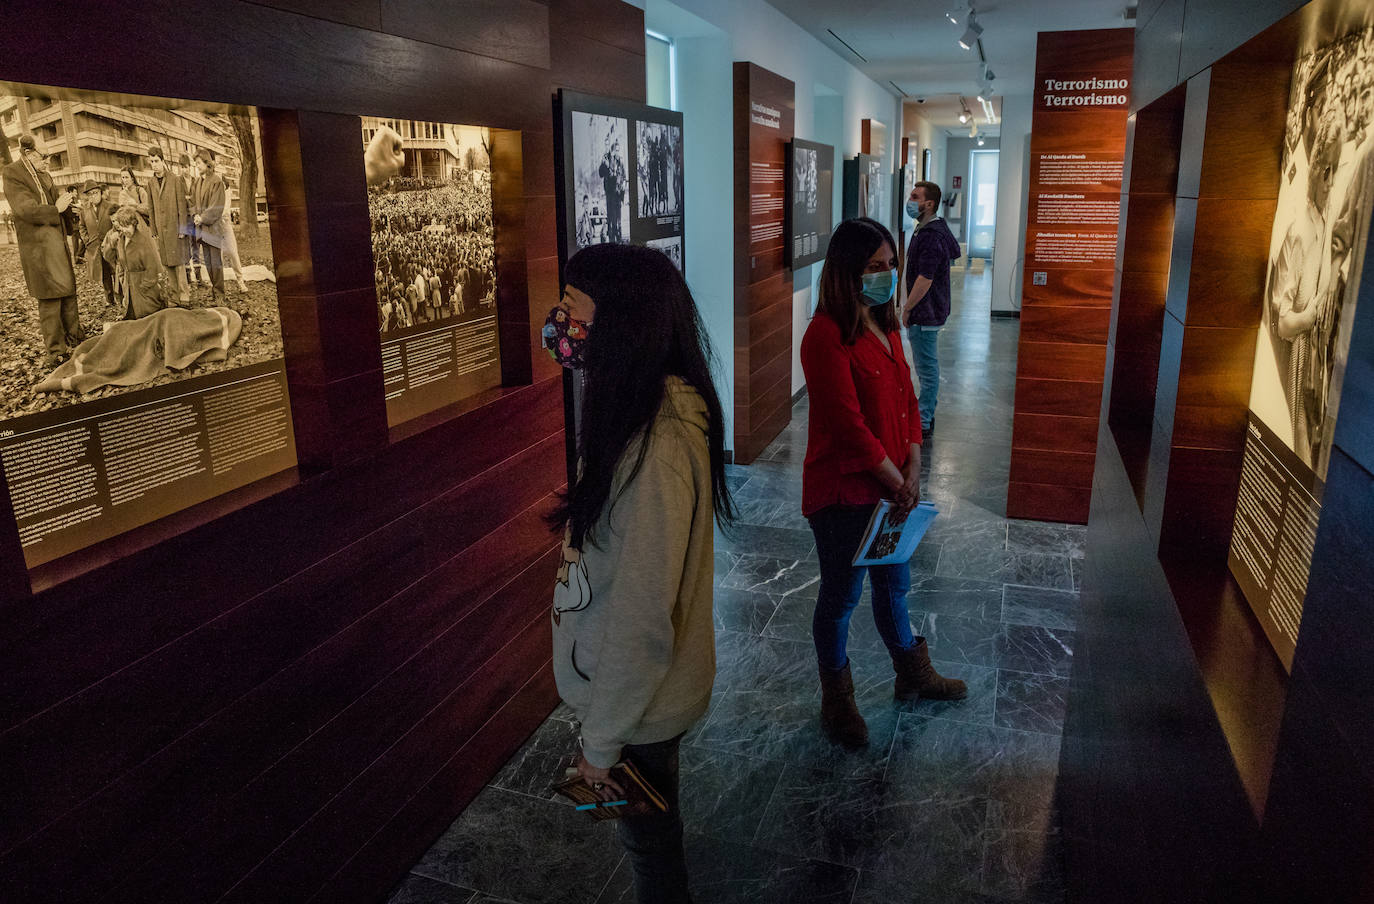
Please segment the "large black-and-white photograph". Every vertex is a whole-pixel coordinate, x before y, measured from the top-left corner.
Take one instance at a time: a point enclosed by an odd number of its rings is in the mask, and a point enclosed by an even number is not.
[[[1374,195],[1374,31],[1366,27],[1303,52],[1295,62],[1281,162],[1280,189],[1269,252],[1264,321],[1259,342],[1250,408],[1323,480],[1325,476],[1350,341],[1350,332]]]
[[[454,319],[465,320],[494,311],[496,287],[489,131],[480,127],[363,116],[362,125],[377,298],[379,330],[383,333]]]
[[[785,258],[787,265],[794,269],[805,267],[824,259],[833,225],[834,148],[797,138],[788,143],[787,153],[791,174],[791,184],[785,207],[785,229],[786,233]]]
[[[628,128],[624,118],[573,111],[572,118],[574,212],[576,225],[576,250],[600,243],[627,243],[631,242],[630,227]]]
[[[818,194],[817,149],[798,147],[793,152],[793,209],[796,214],[814,215],[818,208]]]
[[[683,267],[682,254],[682,240],[680,236],[647,241],[646,246],[658,250],[667,256],[681,272]]]
[[[0,373],[0,422],[124,392],[281,358],[282,346],[258,121],[253,108],[155,98],[130,103],[127,96],[0,82]]]
[[[683,153],[681,128],[663,123],[637,121],[636,126],[636,164],[638,195],[638,213],[641,218],[678,215],[682,213],[682,173]]]

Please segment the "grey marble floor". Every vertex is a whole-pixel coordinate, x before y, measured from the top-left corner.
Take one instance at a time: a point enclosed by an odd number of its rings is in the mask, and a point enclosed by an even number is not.
[[[791,424],[753,465],[731,467],[729,478],[743,514],[740,525],[716,539],[717,682],[709,714],[687,735],[682,752],[682,789],[687,853],[697,903],[766,902],[846,904],[1060,902],[1064,899],[1062,848],[1054,794],[1085,536],[1083,528],[1005,519],[1017,322],[989,319],[989,274],[955,279],[955,316],[941,337],[941,395],[934,432],[925,448],[923,491],[942,511],[912,562],[911,623],[928,638],[938,669],[970,684],[965,702],[894,702],[891,666],[864,602],[851,624],[850,650],[859,703],[871,730],[868,748],[850,753],[821,737],[810,620],[819,581],[812,537],[799,511],[801,461],[805,452],[807,404],[799,402]],[[559,760],[574,749],[576,727],[560,706],[414,868],[390,904],[596,904],[633,901],[629,870],[609,824],[595,823],[551,797],[547,786]]]

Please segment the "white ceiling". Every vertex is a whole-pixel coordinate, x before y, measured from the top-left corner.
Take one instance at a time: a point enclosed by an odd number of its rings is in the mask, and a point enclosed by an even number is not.
[[[920,112],[939,127],[958,127],[958,96],[964,96],[983,129],[977,98],[980,60],[977,47],[966,51],[956,42],[965,29],[946,20],[945,10],[968,5],[960,0],[768,0],[771,4],[890,92],[928,98]],[[1000,96],[1031,93],[1037,32],[1134,26],[1123,16],[1130,0],[972,0],[983,29],[981,42],[986,61],[996,76],[992,85],[1000,108]],[[836,40],[831,31],[851,47]]]

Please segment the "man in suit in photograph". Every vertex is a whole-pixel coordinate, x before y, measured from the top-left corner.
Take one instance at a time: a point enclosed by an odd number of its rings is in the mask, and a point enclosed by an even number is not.
[[[76,197],[72,190],[58,191],[47,171],[47,160],[32,136],[24,135],[19,140],[19,159],[0,170],[4,195],[13,213],[21,263],[27,289],[38,305],[40,329],[45,348],[45,366],[54,368],[68,356],[68,346],[74,347],[85,338],[79,319],[74,270],[67,237],[72,231],[72,219],[68,214]]]

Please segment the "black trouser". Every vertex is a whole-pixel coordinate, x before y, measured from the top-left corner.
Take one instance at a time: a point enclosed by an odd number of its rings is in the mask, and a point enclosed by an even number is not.
[[[633,868],[636,903],[641,904],[691,904],[683,844],[683,831],[679,801],[679,748],[683,735],[665,741],[639,745],[625,745],[621,756],[634,764],[643,776],[668,802],[668,811],[635,817],[625,817],[619,820],[618,835]]]
[[[209,274],[215,300],[223,299],[225,295],[222,256],[221,249],[208,242],[202,242],[202,249],[203,260]]]
[[[51,358],[65,353],[69,344],[75,346],[85,338],[79,320],[77,298],[74,294],[61,298],[37,300],[41,334],[48,357]]]

